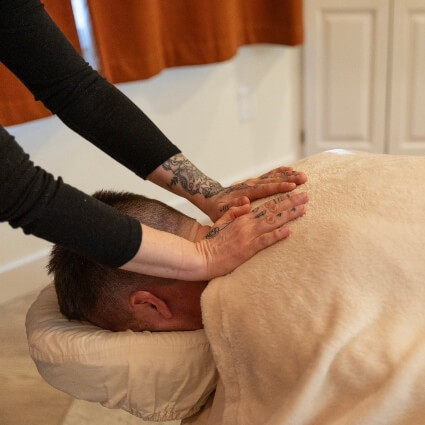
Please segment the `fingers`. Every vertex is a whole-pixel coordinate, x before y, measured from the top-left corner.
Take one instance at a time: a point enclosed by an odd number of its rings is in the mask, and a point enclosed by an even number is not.
[[[251,210],[251,218],[255,220],[260,220],[262,226],[261,228],[263,232],[265,228],[278,227],[305,214],[306,210],[306,204],[308,201],[308,194],[304,192],[297,194],[286,194],[280,195]]]
[[[276,175],[264,177],[254,178],[247,180],[246,183],[250,186],[243,188],[248,189],[251,187],[259,185],[266,185],[276,183],[288,182],[289,183],[301,184],[308,180],[304,173],[299,173],[291,172],[291,174],[285,175],[287,174]]]
[[[307,203],[309,199],[306,191],[301,193],[289,193],[281,194],[271,199],[263,204],[266,209],[270,211],[276,211],[280,208],[281,210],[286,209],[303,204]]]
[[[281,173],[287,171],[292,171],[293,169],[292,167],[284,166],[280,166],[266,173],[261,175],[260,178],[275,174]]]
[[[273,212],[281,211],[307,203],[309,199],[306,191],[301,193],[289,193],[281,194],[275,197],[251,210],[251,214],[255,215],[262,210]]]
[[[222,275],[229,272],[261,250],[290,235],[290,230],[286,223],[305,215],[308,198],[307,193],[285,193],[273,198],[250,211],[249,203],[231,207],[210,229],[203,240],[198,242],[207,258],[206,262],[210,277]]]
[[[261,229],[263,230],[282,226],[290,221],[300,217],[304,215],[306,211],[306,206],[307,205],[303,204],[296,207],[292,207],[291,209],[277,212],[268,212],[263,215],[262,225]]]
[[[297,185],[304,184],[307,180],[307,176],[303,173],[292,171],[285,171],[284,173],[278,174],[268,175],[264,177],[260,177],[255,179],[251,179],[247,181],[248,185],[242,189],[238,189],[240,193],[246,196],[252,201],[260,198],[282,193],[289,192],[295,189]]]
[[[280,240],[287,238],[291,233],[290,229],[286,226],[282,226],[267,233],[262,234],[256,239],[255,244],[255,248],[256,252],[257,252],[267,247],[272,245]]]
[[[253,185],[257,184],[260,185],[268,184],[273,183],[292,182],[296,183],[297,182],[299,178],[299,174],[292,174],[288,175],[277,175],[269,176],[262,178],[251,179],[250,182]]]
[[[276,183],[263,184],[253,187],[249,189],[246,189],[245,193],[251,201],[263,198],[281,193],[290,192],[296,188],[296,183],[281,182]]]
[[[305,214],[306,208],[305,204],[308,202],[308,195],[305,191],[301,193],[293,194],[287,193],[281,194],[258,206],[250,211],[250,204],[246,203],[238,206],[234,206],[224,213],[222,217],[216,222],[217,226],[234,221],[237,218],[249,213],[249,218],[252,219],[258,220],[262,223],[257,223],[256,225],[262,224],[266,226],[279,227],[288,222]],[[261,231],[264,231],[263,227]]]
[[[263,184],[269,182],[273,182],[274,180],[281,181],[295,182],[297,184],[302,184],[307,181],[307,177],[304,172],[294,171],[291,169],[284,169],[289,167],[282,167],[279,169],[277,169],[270,172],[262,175],[256,179],[258,184]]]
[[[267,197],[281,193],[285,193],[293,191],[297,185],[304,183],[308,179],[304,173],[293,171],[291,167],[279,167],[257,178],[249,179],[242,183],[237,184],[224,189],[214,197],[210,199],[207,206],[203,209],[210,217],[214,222],[232,208],[241,206],[247,204],[251,201],[262,198]]]
[[[286,223],[290,221],[300,217],[304,215],[306,211],[306,206],[307,205],[303,204],[296,207],[292,207],[290,210],[286,210],[282,212],[277,213],[276,216],[276,222],[280,224],[280,222]],[[271,220],[269,220],[269,225],[270,223]],[[274,220],[273,219],[273,224],[274,224]]]
[[[296,183],[282,182],[277,182],[275,183],[267,183],[253,186],[248,188],[241,191],[245,196],[245,197],[252,201],[281,193],[290,192],[296,188]]]
[[[307,177],[304,172],[290,171],[286,171],[281,173],[270,175],[266,177],[261,178],[261,180],[258,184],[266,184],[274,182],[281,182],[283,181],[296,183],[298,185],[305,183],[307,181]]]

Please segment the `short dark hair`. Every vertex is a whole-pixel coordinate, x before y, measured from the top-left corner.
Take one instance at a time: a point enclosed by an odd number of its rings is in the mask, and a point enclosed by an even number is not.
[[[135,290],[140,290],[148,284],[158,284],[166,280],[109,267],[90,260],[67,248],[55,244],[52,250],[48,267],[48,271],[53,277],[61,313],[70,320],[89,321],[109,330],[121,330],[128,327],[131,320],[130,310],[123,304],[123,292],[128,294]],[[103,202],[153,228],[186,237],[185,232],[186,226],[194,220],[159,201],[147,198],[141,195],[127,192],[105,191],[98,191],[92,196]]]

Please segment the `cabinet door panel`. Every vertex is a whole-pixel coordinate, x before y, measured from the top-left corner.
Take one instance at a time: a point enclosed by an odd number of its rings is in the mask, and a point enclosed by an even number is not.
[[[393,44],[390,112],[389,127],[389,152],[396,154],[425,154],[425,0],[395,0],[394,7]]]
[[[306,37],[304,62],[305,78],[305,129],[306,155],[328,149],[339,148],[355,149],[378,152],[383,151],[385,132],[385,109],[387,54],[389,0],[305,0],[306,28]]]

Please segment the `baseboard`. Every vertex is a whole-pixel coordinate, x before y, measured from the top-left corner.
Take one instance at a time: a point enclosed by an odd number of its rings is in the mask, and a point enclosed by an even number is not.
[[[34,253],[23,258],[0,267],[0,305],[8,302],[15,298],[26,295],[48,284],[50,280],[47,274],[46,267],[50,250],[45,249]],[[295,154],[285,156],[268,163],[240,171],[231,175],[220,183],[227,186],[250,177],[260,175],[272,169],[282,165],[290,165],[299,158]],[[174,208],[194,218],[203,223],[210,221],[205,215],[184,199],[180,198],[169,204]]]

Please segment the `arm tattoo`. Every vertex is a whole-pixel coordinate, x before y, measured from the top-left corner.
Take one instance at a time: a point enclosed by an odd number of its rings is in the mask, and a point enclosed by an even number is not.
[[[221,228],[217,227],[215,227],[211,228],[211,229],[205,237],[206,239],[210,239],[218,235],[219,232],[224,229],[232,223],[233,221],[225,223],[224,223],[222,227]]]
[[[220,193],[220,197],[230,194],[231,192],[250,188],[256,188],[256,185],[252,186],[245,183],[238,184],[225,188],[218,182],[209,178],[203,173],[182,154],[177,154],[166,161],[162,164],[162,168],[167,171],[171,171],[173,176],[168,186],[170,189],[178,184],[187,192],[192,195],[199,194],[203,195],[206,198],[210,198]]]
[[[172,172],[173,176],[168,186],[171,187],[175,185],[180,184],[183,189],[191,195],[200,194],[206,198],[210,198],[223,191],[224,189],[219,183],[211,179],[204,174],[186,158],[181,154],[177,154],[166,161],[162,164],[162,168]]]

